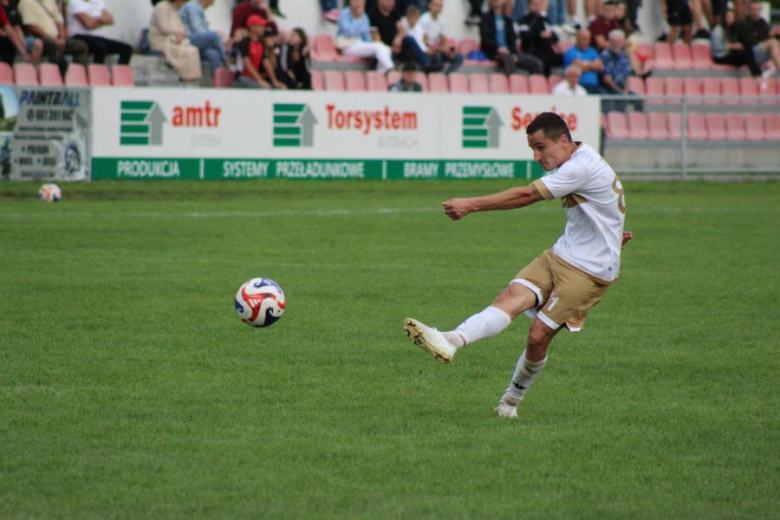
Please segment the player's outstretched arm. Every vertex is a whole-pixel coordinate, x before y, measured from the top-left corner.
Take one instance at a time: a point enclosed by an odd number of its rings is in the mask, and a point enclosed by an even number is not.
[[[451,199],[442,203],[445,213],[453,220],[458,220],[463,218],[470,213],[480,211],[503,210],[519,208],[530,205],[544,199],[533,184],[523,187],[512,188],[492,195],[479,197],[461,198],[457,198]]]

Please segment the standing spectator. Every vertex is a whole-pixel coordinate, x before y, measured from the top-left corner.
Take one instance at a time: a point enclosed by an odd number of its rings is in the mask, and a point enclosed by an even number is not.
[[[483,52],[489,59],[498,61],[505,74],[510,75],[517,67],[527,70],[531,73],[542,73],[544,66],[542,61],[535,57],[525,53],[518,52],[512,20],[504,14],[504,0],[490,0],[490,10],[482,16],[480,26],[481,48]]]
[[[154,8],[149,27],[149,42],[152,50],[162,52],[167,60],[177,72],[182,80],[186,82],[195,82],[200,80],[202,74],[199,50],[189,42],[179,12],[186,0],[168,0],[159,2]]]
[[[216,70],[222,66],[228,67],[228,58],[221,35],[214,31],[211,31],[204,11],[214,5],[214,0],[190,0],[180,11],[181,18],[191,44],[198,48],[201,57],[206,59],[209,63],[212,76],[215,76]]]
[[[294,28],[290,36],[289,41],[281,46],[278,61],[278,67],[277,76],[291,89],[311,90],[311,72],[310,53],[308,45],[308,37],[302,28]]]
[[[631,65],[625,51],[626,42],[625,35],[622,30],[616,29],[609,33],[608,48],[602,52],[600,57],[604,67],[604,73],[602,77],[602,92],[606,94],[619,95],[637,95],[627,89],[627,78],[633,73]],[[605,101],[605,112],[612,110],[623,111],[626,105],[624,101],[611,102]],[[641,101],[631,102],[637,111],[642,111]]]
[[[421,18],[419,23],[423,32],[423,40],[428,52],[431,57],[431,63],[430,67],[433,69],[438,68],[444,63],[450,63],[445,73],[449,74],[457,70],[462,64],[464,60],[464,56],[456,50],[454,46],[449,44],[446,35],[446,27],[442,16],[443,0],[429,0],[428,7],[428,12],[424,13]]]
[[[41,39],[44,46],[43,52],[50,62],[58,64],[61,72],[64,76],[68,64],[63,57],[70,54],[75,62],[87,66],[89,58],[89,49],[86,43],[78,39],[68,38],[62,13],[54,0],[21,0],[19,4],[19,11],[26,29],[33,35]]]
[[[670,29],[667,35],[667,42],[671,44],[677,40],[681,30],[686,44],[691,44],[693,31],[692,32],[693,15],[688,0],[666,0],[661,2],[662,10],[665,8],[665,16]]]
[[[599,79],[598,75],[603,69],[603,65],[595,48],[590,46],[591,38],[591,32],[587,29],[582,29],[578,31],[575,45],[568,50],[564,55],[563,64],[567,69],[572,65],[576,65],[580,71],[579,83],[589,94],[597,94],[600,92]]]
[[[563,96],[572,97],[587,96],[589,92],[580,85],[580,78],[581,74],[580,67],[576,65],[570,65],[565,69],[564,80],[559,83],[553,88],[552,93],[553,96]]]
[[[519,32],[523,51],[541,60],[544,66],[544,74],[549,77],[552,67],[562,65],[562,59],[557,36],[552,30],[552,26],[547,18],[542,15],[542,0],[529,0],[528,11],[519,21],[520,28]]]
[[[612,31],[619,28],[619,23],[617,19],[617,9],[616,2],[612,0],[608,0],[603,6],[603,12],[591,23],[589,28],[593,38],[592,45],[600,52],[607,48],[607,44],[608,34]]]
[[[29,61],[36,66],[39,63],[43,52],[43,41],[34,37],[25,37],[22,27],[21,17],[18,11],[18,0],[0,0],[0,9],[7,15],[9,28],[0,20],[0,60],[7,63],[12,64],[17,53],[24,59]],[[23,43],[24,53],[18,46],[20,41]]]
[[[734,35],[736,40],[744,46],[744,48],[752,50],[756,64],[760,67],[771,60],[776,70],[780,70],[780,46],[775,38],[769,25],[761,16],[762,2],[754,0],[749,7],[749,15],[743,19],[735,22]]]
[[[363,58],[372,57],[377,60],[377,71],[385,72],[393,68],[393,63],[391,49],[380,40],[379,34],[370,30],[369,19],[365,12],[365,0],[350,0],[349,7],[344,9],[339,15],[337,45],[343,55]]]
[[[246,22],[246,26],[248,34],[237,46],[240,55],[241,63],[241,72],[234,83],[237,88],[271,89],[270,83],[263,78],[260,72],[263,68],[263,63],[266,53],[265,46],[263,41],[266,28],[266,20],[256,14],[248,18]]]
[[[100,28],[114,25],[115,21],[113,17],[106,7],[104,0],[69,0],[67,5],[68,9],[68,32],[75,39],[81,40],[87,45],[95,63],[104,64],[108,54],[117,54],[119,64],[125,65],[129,64],[133,53],[133,47],[122,42],[106,38]]]
[[[248,0],[240,4],[234,9],[233,14],[231,32],[231,37],[236,41],[240,41],[248,36],[247,23],[249,17],[255,15],[259,16],[266,22],[278,31],[278,28],[272,14],[267,5],[267,0]]]
[[[401,15],[397,14],[395,7],[395,0],[378,0],[376,7],[367,12],[371,26],[377,30],[381,41],[391,49],[393,56],[400,56],[402,51],[403,41],[406,36],[400,21]]]
[[[406,61],[401,68],[401,79],[398,81],[390,85],[388,89],[389,92],[422,92],[422,85],[416,81],[416,75],[419,69],[416,62],[412,61]]]
[[[744,65],[748,66],[752,75],[756,77],[761,75],[761,69],[756,62],[752,48],[747,48],[741,43],[733,40],[735,18],[733,9],[729,7],[725,14],[722,21],[713,26],[710,32],[711,36],[711,55],[714,63],[718,64],[731,65],[738,68]]]

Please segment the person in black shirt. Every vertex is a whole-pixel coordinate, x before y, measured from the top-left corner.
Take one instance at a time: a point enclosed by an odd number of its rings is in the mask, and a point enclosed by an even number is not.
[[[43,53],[44,46],[41,40],[32,36],[25,36],[23,30],[23,23],[18,8],[19,0],[0,0],[0,6],[4,8],[12,28],[20,38],[24,41],[26,50],[30,56],[30,61],[33,65],[37,65],[40,61]],[[18,51],[4,29],[0,29],[0,60],[8,63],[12,63]]]
[[[294,28],[291,34],[288,42],[280,46],[278,60],[277,77],[291,89],[296,89],[311,90],[311,68],[307,34],[300,28]]]
[[[546,17],[542,15],[542,0],[530,0],[527,13],[519,20],[520,30],[519,30],[523,51],[541,60],[544,65],[544,74],[549,77],[552,67],[562,65],[562,53],[560,52],[557,35],[552,30],[552,25]]]
[[[517,50],[516,39],[512,19],[504,14],[504,0],[490,0],[490,8],[481,18],[480,27],[481,50],[489,59],[498,61],[506,75],[513,73],[516,67],[525,69],[532,73],[541,73],[544,67],[543,62],[530,54],[522,53]]]
[[[780,72],[780,45],[777,40],[771,37],[773,32],[767,22],[761,16],[762,3],[759,1],[753,1],[750,5],[750,11],[748,16],[737,22],[734,27],[734,39],[743,45],[745,49],[752,50],[756,63],[760,66],[771,60],[776,70]]]
[[[378,0],[376,7],[366,11],[372,27],[377,29],[380,40],[391,49],[393,55],[397,56],[401,53],[402,47],[402,42],[405,35],[400,23],[401,16],[395,12],[395,0]]]

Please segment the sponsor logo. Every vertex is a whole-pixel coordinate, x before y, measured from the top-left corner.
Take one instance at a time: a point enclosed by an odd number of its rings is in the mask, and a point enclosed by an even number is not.
[[[278,147],[312,147],[314,143],[314,127],[318,122],[311,108],[305,104],[291,104],[275,103],[273,107],[273,146]]]
[[[121,116],[120,145],[145,146],[161,146],[163,141],[163,126],[167,119],[159,104],[153,101],[121,101]]]
[[[491,148],[499,148],[500,128],[504,125],[496,109],[489,106],[464,106],[462,109],[462,144],[463,148]]]

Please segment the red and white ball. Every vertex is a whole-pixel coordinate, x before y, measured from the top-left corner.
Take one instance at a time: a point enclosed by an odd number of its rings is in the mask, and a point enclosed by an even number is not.
[[[56,184],[51,183],[45,184],[39,189],[39,196],[42,201],[51,203],[60,201],[62,197],[61,190]]]
[[[265,327],[271,325],[281,318],[286,306],[284,293],[281,287],[274,281],[266,278],[255,278],[243,283],[236,294],[235,303],[236,311],[243,322],[254,327]]]

